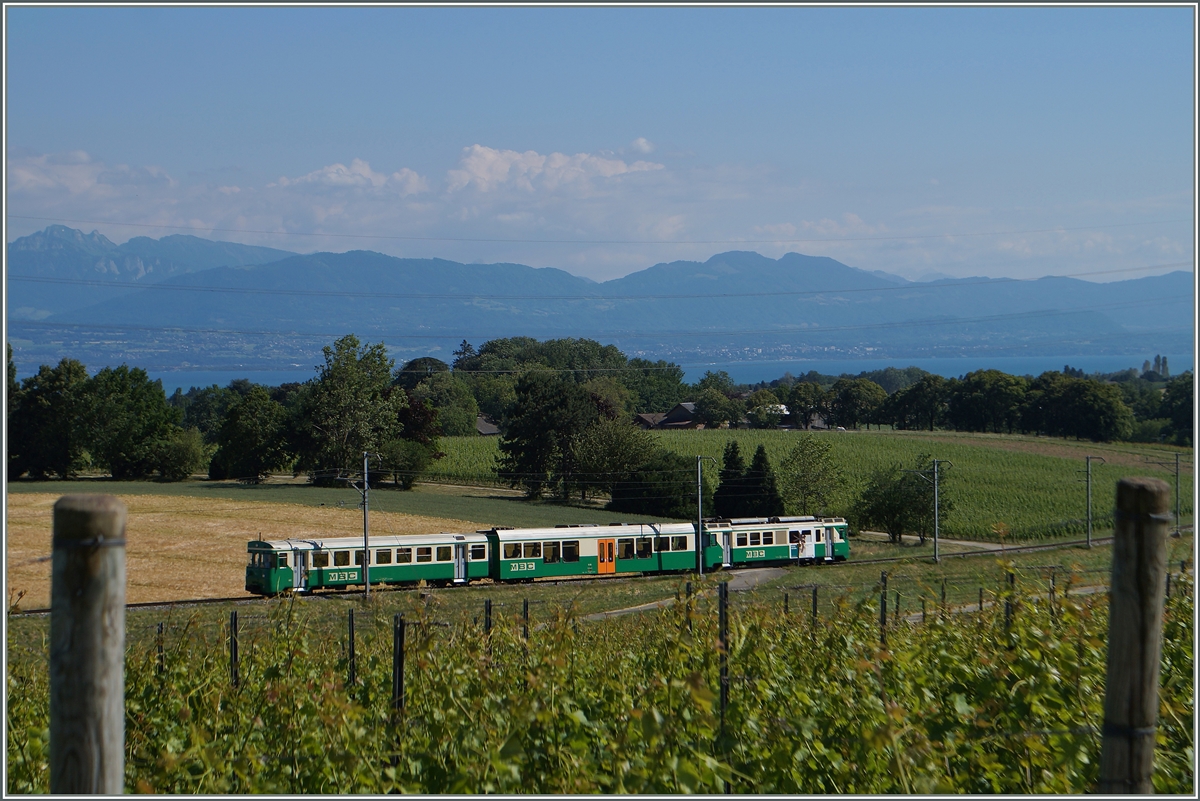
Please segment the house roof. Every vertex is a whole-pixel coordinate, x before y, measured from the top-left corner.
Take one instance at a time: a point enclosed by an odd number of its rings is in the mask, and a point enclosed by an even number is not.
[[[476,427],[478,433],[483,436],[489,436],[500,434],[499,428],[486,417],[481,415],[477,416]]]

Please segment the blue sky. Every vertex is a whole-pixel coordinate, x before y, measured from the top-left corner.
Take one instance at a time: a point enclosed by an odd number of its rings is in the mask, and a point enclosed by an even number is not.
[[[603,281],[664,261],[705,258],[726,250],[829,255],[855,267],[917,277],[926,274],[1014,276],[1091,273],[1106,281],[1180,269],[1194,258],[1194,11],[1190,8],[761,8],[757,9],[141,8],[5,8],[7,241],[57,221],[114,239],[184,233],[301,251],[367,249],[398,255],[553,266]]]

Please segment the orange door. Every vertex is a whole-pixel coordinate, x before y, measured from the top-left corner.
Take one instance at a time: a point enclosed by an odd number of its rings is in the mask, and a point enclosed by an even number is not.
[[[598,553],[598,574],[610,574],[615,573],[615,540],[611,539],[597,541]]]

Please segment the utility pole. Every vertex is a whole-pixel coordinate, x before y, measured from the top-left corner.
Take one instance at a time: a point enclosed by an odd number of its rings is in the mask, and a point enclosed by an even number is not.
[[[1175,528],[1173,536],[1178,537],[1180,532],[1181,526],[1180,489],[1181,454],[1176,453],[1174,462],[1175,478]],[[1172,463],[1149,460],[1146,460],[1148,463],[1170,468]]]
[[[1102,463],[1106,463],[1103,457],[1089,455],[1085,457],[1087,466],[1086,471],[1087,497],[1087,548],[1092,548],[1093,523],[1092,510],[1092,480],[1091,463],[1093,459],[1098,460]]]
[[[716,458],[698,455],[696,459],[697,473],[697,507],[698,511],[696,544],[697,552],[698,575],[703,577],[704,571],[704,541],[702,503],[702,460],[708,459],[716,463]]]
[[[369,452],[363,451],[363,470],[364,474],[363,485],[363,529],[364,543],[363,556],[364,598],[369,598],[369,565],[370,559],[368,517],[368,504],[369,482],[368,466]]]
[[[952,461],[933,459],[933,477],[932,482],[934,490],[934,528],[933,539],[935,563],[940,563],[939,540],[939,512],[940,508],[939,499],[939,464],[946,464],[953,466]],[[921,471],[909,470],[904,472],[912,473],[928,481],[931,480]]]

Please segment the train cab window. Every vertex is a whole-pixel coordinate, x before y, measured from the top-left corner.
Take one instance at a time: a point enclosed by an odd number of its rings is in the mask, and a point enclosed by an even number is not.
[[[802,544],[807,542],[810,535],[812,533],[811,530],[803,530],[801,537],[801,542]]]
[[[792,530],[788,532],[788,542],[791,544],[798,544],[800,541],[800,532],[797,530]]]
[[[763,532],[762,537],[762,545],[772,545],[774,542],[774,532]]]
[[[822,542],[822,529],[816,529],[815,538],[816,543]]]
[[[753,532],[749,534],[749,545],[754,546],[760,545],[760,532]]]
[[[356,550],[354,553],[354,564],[361,567],[364,563],[365,552],[362,550]]]
[[[624,559],[630,559],[634,558],[634,540],[631,538],[622,538],[617,540],[617,558]]]
[[[675,536],[671,537],[671,541],[672,545],[671,550],[676,551],[683,551],[688,550],[687,543],[687,535]]]
[[[432,561],[432,547],[417,547],[416,552],[416,561],[419,563],[427,563]]]
[[[375,564],[392,564],[392,553],[391,549],[381,549],[375,551]]]
[[[543,545],[543,558],[546,563],[555,563],[559,562],[560,556],[560,542],[545,542]]]
[[[442,562],[447,562],[452,560],[452,546],[438,546],[436,554],[437,561]]]
[[[349,551],[334,551],[334,566],[340,567],[349,565]]]
[[[396,558],[397,563],[412,563],[412,547],[401,547],[397,549]]]
[[[541,542],[534,542],[530,543],[526,542],[523,547],[523,554],[524,558],[536,558],[541,556]]]
[[[329,552],[323,551],[314,551],[311,556],[312,566],[315,568],[327,568],[329,565]]]
[[[266,560],[267,554],[259,551],[250,552],[249,563],[249,567],[264,567],[268,566],[268,562]]]
[[[652,538],[646,537],[639,537],[637,540],[637,558],[648,558],[652,557]]]
[[[515,559],[521,557],[521,543],[504,543],[503,556],[507,559]]]
[[[670,537],[664,536],[659,536],[654,538],[654,549],[656,552],[669,551],[671,550],[670,545]]]
[[[738,533],[736,536],[736,547],[745,547],[747,544],[747,534],[743,533]]]
[[[278,567],[289,567],[288,554],[284,553],[277,554],[278,559],[277,564]]]
[[[487,560],[487,545],[482,543],[479,544],[471,544],[470,549],[469,556],[472,561]]]
[[[578,562],[580,557],[579,554],[579,541],[564,541],[562,544],[562,562]]]

